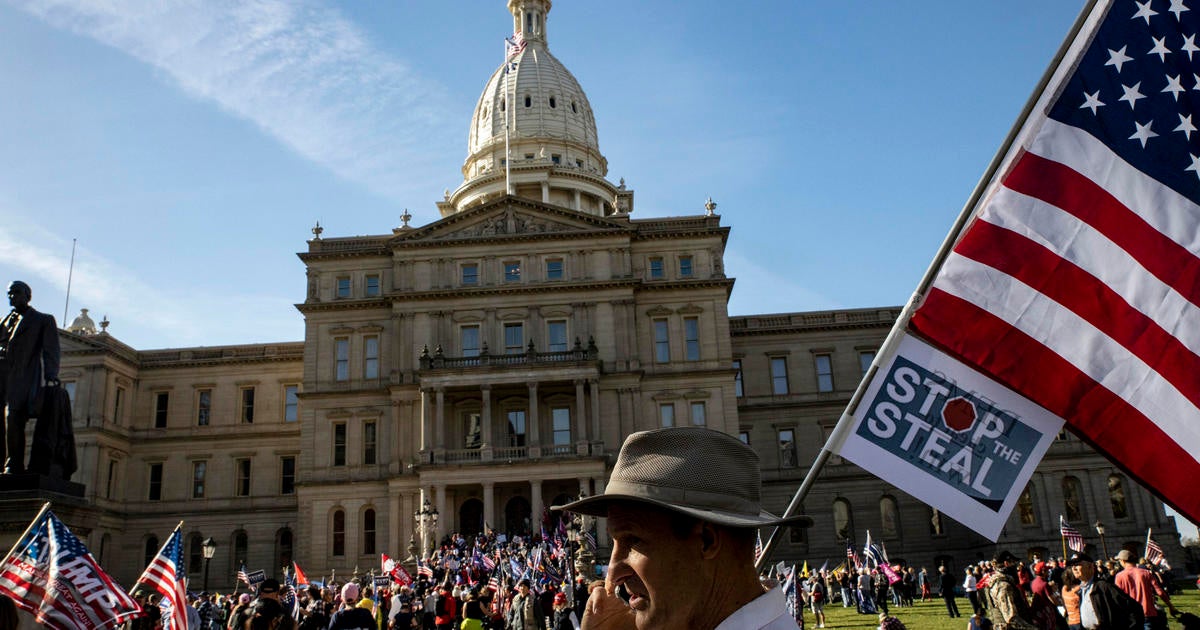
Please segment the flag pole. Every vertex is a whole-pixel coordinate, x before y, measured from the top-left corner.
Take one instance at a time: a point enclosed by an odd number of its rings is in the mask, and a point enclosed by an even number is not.
[[[77,241],[77,238],[73,238],[72,245],[72,252],[69,267],[68,282],[67,284],[63,318],[61,321],[64,327],[66,325],[69,309],[69,304],[73,275],[73,269],[75,257]]]
[[[1142,558],[1148,558],[1149,552],[1149,547],[1151,536],[1151,529],[1149,526],[1147,530],[1146,542],[1144,546],[1144,553],[1142,554]]]
[[[897,350],[909,320],[974,213],[977,205],[1001,168],[1009,160],[1009,154],[1037,105],[1041,99],[1099,0],[1089,0],[1076,18],[1068,34],[1059,47],[1002,143],[978,181],[917,287],[903,308],[830,435],[783,514],[785,518],[796,514],[833,452],[839,449],[848,437],[853,421],[853,415],[880,366],[890,360]],[[769,557],[780,537],[781,527],[774,527],[755,566],[759,570]]]
[[[21,542],[30,532],[33,528],[34,524],[38,522],[51,505],[51,502],[46,502],[41,508],[21,535],[17,538],[12,547],[0,562],[0,564],[5,564],[15,551]]]

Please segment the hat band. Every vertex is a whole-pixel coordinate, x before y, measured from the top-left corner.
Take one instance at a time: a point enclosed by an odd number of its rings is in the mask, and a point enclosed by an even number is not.
[[[621,480],[613,480],[606,485],[604,494],[626,495],[685,507],[738,513],[757,518],[761,512],[761,504],[757,501],[752,501],[735,495],[695,490],[683,490],[640,482]]]

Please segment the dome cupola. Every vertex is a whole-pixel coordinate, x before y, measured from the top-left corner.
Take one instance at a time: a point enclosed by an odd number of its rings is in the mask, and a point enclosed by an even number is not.
[[[474,111],[469,132],[468,155],[462,168],[463,183],[438,204],[443,217],[509,193],[597,215],[611,214],[621,207],[627,213],[632,207],[632,192],[619,189],[607,180],[607,161],[600,151],[591,104],[576,78],[549,50],[547,40],[547,15],[552,7],[552,0],[507,0],[514,27],[508,58],[489,78]]]

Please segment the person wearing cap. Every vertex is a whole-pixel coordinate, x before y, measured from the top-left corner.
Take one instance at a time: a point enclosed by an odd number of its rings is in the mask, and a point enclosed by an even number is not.
[[[330,619],[328,630],[378,630],[374,617],[369,610],[357,606],[360,590],[358,584],[354,582],[347,582],[341,590],[341,609],[334,613]]]
[[[993,560],[995,569],[987,589],[995,611],[994,627],[998,630],[1030,630],[1035,627],[1031,621],[1031,611],[1018,582],[1018,563],[1016,557],[1010,552],[1005,550],[996,554]]]
[[[1144,616],[1139,604],[1114,585],[1098,577],[1095,561],[1085,553],[1076,553],[1066,564],[1080,583],[1080,620],[1083,630],[1143,630]]]
[[[784,597],[780,589],[763,590],[755,566],[756,528],[786,525],[811,526],[812,520],[806,516],[779,518],[762,511],[759,461],[754,450],[729,434],[699,427],[680,427],[633,433],[623,444],[604,493],[553,508],[606,518],[612,546],[607,577],[603,587],[592,588],[581,625],[586,630],[635,629],[640,630],[725,630],[730,629],[797,630],[796,624],[786,611]]]
[[[1115,577],[1114,584],[1140,604],[1145,618],[1144,622],[1145,630],[1166,626],[1165,620],[1161,620],[1159,611],[1156,606],[1156,597],[1161,598],[1171,614],[1176,616],[1177,612],[1168,595],[1151,572],[1136,565],[1136,557],[1127,549],[1122,549],[1116,556],[1123,568]]]
[[[550,626],[550,630],[579,630],[580,624],[575,612],[568,603],[567,597],[564,592],[559,592],[555,594],[553,601],[553,617]]]

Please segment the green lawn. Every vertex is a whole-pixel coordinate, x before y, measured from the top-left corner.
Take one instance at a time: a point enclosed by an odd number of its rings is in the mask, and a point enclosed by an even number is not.
[[[951,619],[947,616],[944,604],[940,598],[924,602],[917,601],[913,607],[900,608],[890,607],[890,613],[903,621],[909,630],[965,630],[971,610],[968,600],[961,598],[957,600],[960,612],[965,616],[961,618]],[[825,608],[828,628],[868,630],[878,627],[877,617],[857,614],[853,608],[844,609],[840,602],[827,604]],[[1200,615],[1200,591],[1193,584],[1186,586],[1183,593],[1171,599],[1181,612],[1189,612]],[[805,630],[812,630],[816,625],[811,611],[805,611]],[[1173,621],[1170,626],[1173,630],[1182,627]]]

